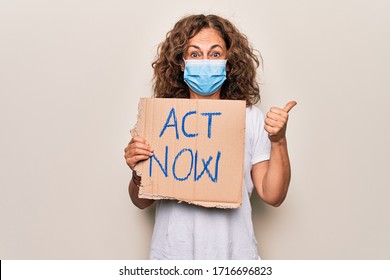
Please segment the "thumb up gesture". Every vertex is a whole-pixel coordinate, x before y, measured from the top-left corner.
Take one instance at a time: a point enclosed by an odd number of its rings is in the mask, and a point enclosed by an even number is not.
[[[287,103],[283,109],[275,107],[271,107],[266,115],[265,122],[265,129],[268,133],[271,142],[278,142],[285,138],[286,132],[287,123],[289,115],[289,111],[298,103],[295,101],[291,101]]]

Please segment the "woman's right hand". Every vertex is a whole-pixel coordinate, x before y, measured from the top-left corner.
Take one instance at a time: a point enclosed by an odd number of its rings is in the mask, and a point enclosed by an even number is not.
[[[149,157],[153,155],[153,150],[148,142],[142,137],[138,136],[134,136],[124,150],[125,154],[124,155],[127,164],[133,172],[136,165],[139,161],[140,161],[148,159]]]

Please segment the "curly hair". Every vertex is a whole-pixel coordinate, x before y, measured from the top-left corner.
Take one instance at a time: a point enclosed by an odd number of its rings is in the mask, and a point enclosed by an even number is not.
[[[188,40],[193,37],[200,31],[205,28],[211,28],[217,30],[226,43],[227,51],[227,61],[228,67],[227,78],[222,87],[220,97],[221,99],[240,100],[245,100],[247,106],[256,104],[260,99],[260,93],[259,86],[256,80],[256,70],[260,64],[259,59],[250,45],[246,36],[239,31],[231,22],[217,15],[205,15],[204,14],[187,16],[178,21],[171,30],[167,33],[164,41],[158,46],[157,57],[152,64],[154,70],[153,83],[154,97],[163,98],[190,98],[189,89],[183,78],[183,73],[181,69],[181,64],[183,56]]]

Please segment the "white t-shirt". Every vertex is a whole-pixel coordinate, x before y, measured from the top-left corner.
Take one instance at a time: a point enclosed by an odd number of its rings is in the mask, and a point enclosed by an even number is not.
[[[258,259],[257,244],[254,233],[251,213],[250,196],[254,188],[251,176],[251,169],[253,164],[269,159],[270,153],[270,143],[267,133],[264,129],[264,116],[258,108],[252,106],[246,108],[246,128],[244,170],[244,184],[242,200],[242,206],[235,209],[228,209],[206,208],[172,200],[157,200],[155,222],[150,251],[150,259],[184,259],[188,260],[195,259]]]

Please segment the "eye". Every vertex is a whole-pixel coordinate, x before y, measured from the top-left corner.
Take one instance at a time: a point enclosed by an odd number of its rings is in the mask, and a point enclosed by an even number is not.
[[[191,58],[198,58],[199,56],[200,55],[196,52],[191,52],[190,55]]]
[[[217,58],[221,56],[222,55],[218,52],[212,52],[211,55],[212,58]]]

